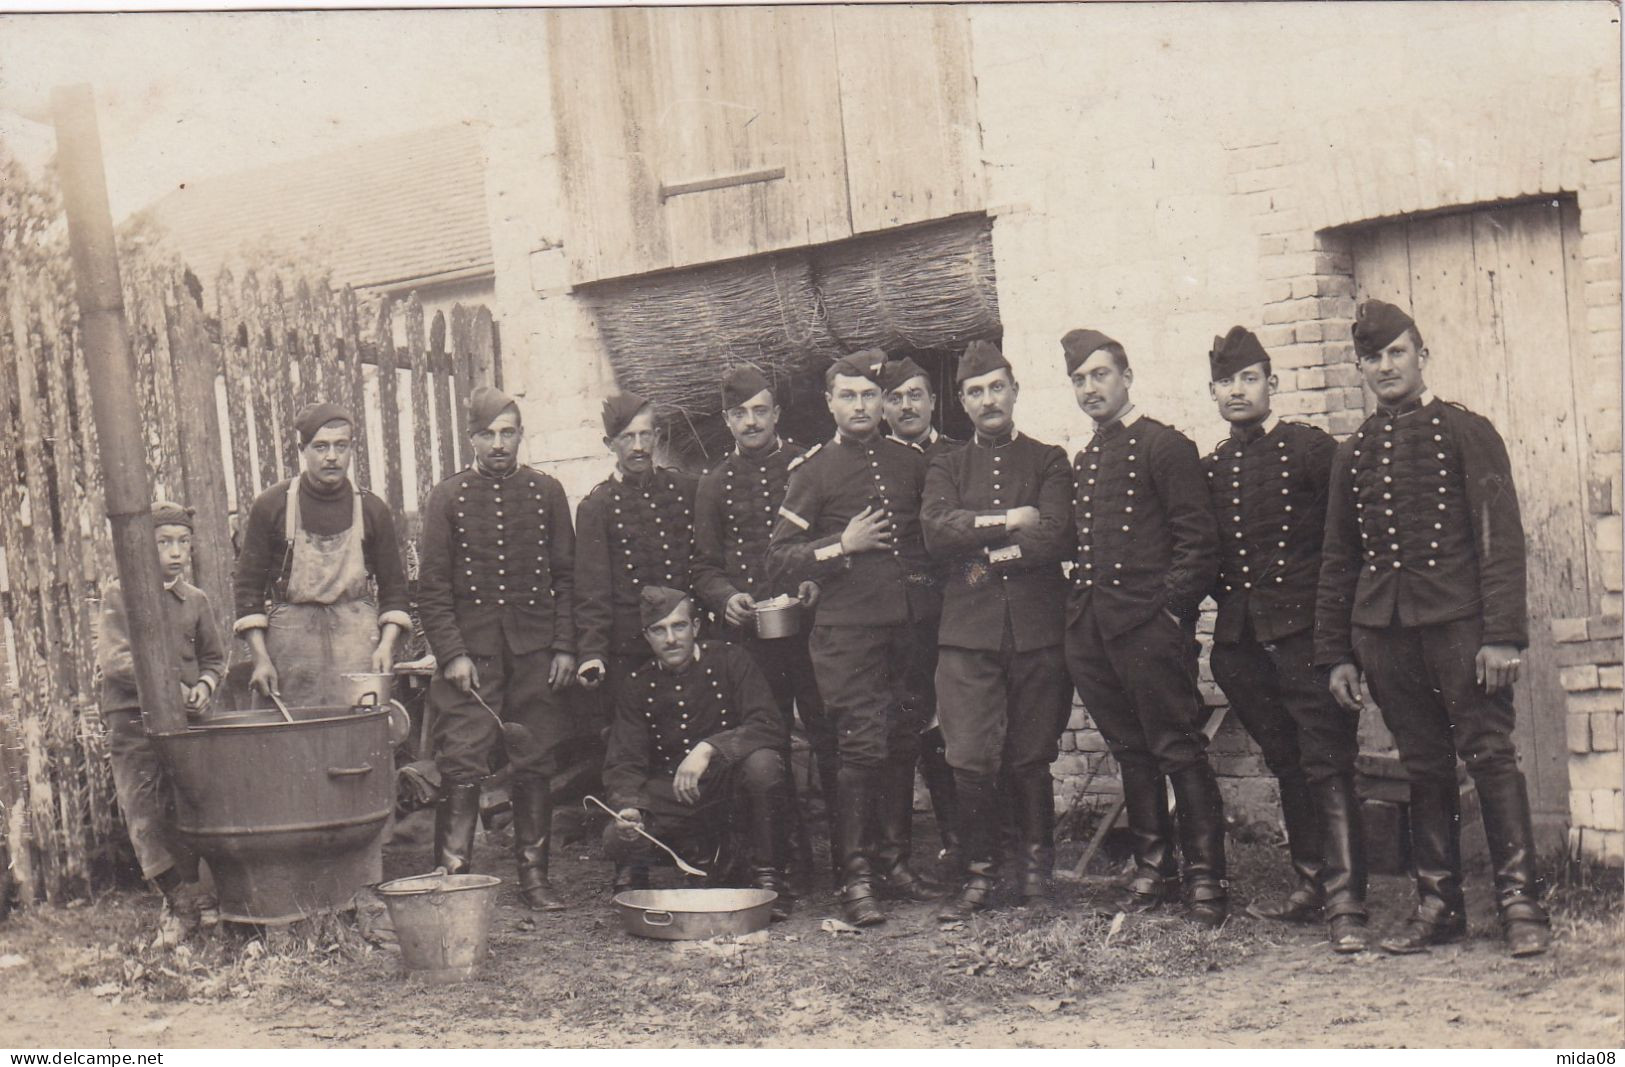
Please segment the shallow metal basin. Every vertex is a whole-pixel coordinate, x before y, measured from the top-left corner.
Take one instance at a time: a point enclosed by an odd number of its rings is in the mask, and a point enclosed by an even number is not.
[[[713,937],[746,934],[765,929],[771,920],[771,906],[778,896],[775,892],[763,889],[699,888],[664,890],[635,890],[619,893],[614,898],[614,905],[627,932],[637,936],[665,940],[701,940]]]

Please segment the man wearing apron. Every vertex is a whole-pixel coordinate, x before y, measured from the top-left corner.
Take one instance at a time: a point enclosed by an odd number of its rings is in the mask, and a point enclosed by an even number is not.
[[[233,630],[247,640],[253,657],[252,687],[261,694],[277,694],[289,707],[330,705],[341,690],[340,677],[347,673],[383,673],[392,670],[397,639],[411,626],[405,577],[393,516],[384,501],[352,485],[348,477],[354,421],[347,411],[333,403],[306,406],[294,421],[304,469],[298,477],[274,484],[254,499],[243,534],[235,584],[237,619]]]

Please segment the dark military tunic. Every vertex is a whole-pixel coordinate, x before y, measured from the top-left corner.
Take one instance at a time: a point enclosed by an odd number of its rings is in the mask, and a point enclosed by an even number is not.
[[[598,659],[608,661],[609,655],[643,657],[648,653],[639,616],[638,597],[642,586],[652,584],[682,590],[692,589],[693,516],[697,480],[684,472],[659,468],[640,480],[624,478],[618,473],[597,485],[579,504],[577,514],[576,614],[580,660]]]
[[[1141,415],[1126,426],[1116,424],[1102,429],[1075,458],[1074,469],[1078,555],[1071,612],[1093,607],[1107,636],[1116,636],[1140,624],[1165,608],[1184,622],[1193,622],[1219,568],[1217,526],[1207,498],[1206,481],[1195,446],[1183,434],[1156,420]]]
[[[442,669],[461,654],[470,656],[477,670],[480,697],[505,720],[524,724],[536,741],[536,761],[515,768],[516,775],[546,777],[557,771],[561,750],[583,732],[583,724],[548,682],[554,654],[575,651],[574,596],[575,539],[564,490],[555,478],[522,464],[502,477],[471,467],[437,484],[426,503],[420,553],[419,612],[426,638]],[[474,696],[461,692],[437,672],[428,694],[438,713],[435,720],[436,760],[442,774],[450,782],[472,782],[489,773],[500,730]]]
[[[1525,541],[1506,448],[1492,424],[1482,416],[1425,394],[1421,405],[1402,414],[1376,413],[1339,447],[1332,475],[1317,614],[1317,662],[1327,666],[1352,660],[1351,627],[1421,626],[1471,618],[1482,619],[1483,642],[1527,647]]]
[[[1062,449],[1015,432],[993,440],[977,439],[931,460],[921,512],[927,549],[946,567],[947,578],[939,640],[942,647],[936,676],[939,712],[950,766],[974,773],[997,775],[1003,764],[1022,773],[1047,773],[1070,710],[1070,693],[1062,650],[1067,585],[1059,565],[1074,549],[1071,469]],[[1008,533],[1003,519],[1010,508],[1036,506],[1041,516],[1036,527]]]
[[[1314,668],[1312,630],[1328,489],[1337,442],[1318,428],[1269,417],[1262,425],[1234,429],[1203,461],[1220,534],[1221,566],[1213,594],[1218,606],[1211,662],[1214,677],[1281,784],[1282,805],[1310,806],[1298,783],[1352,774],[1357,748],[1358,718],[1340,711]],[[1288,827],[1293,827],[1301,812],[1287,811]]]
[[[810,451],[791,468],[785,500],[768,548],[769,581],[791,587],[808,578],[819,583],[821,593],[809,644],[820,693],[837,729],[842,764],[872,770],[888,759],[912,763],[919,751],[919,732],[929,721],[930,698],[922,689],[935,648],[935,622],[940,613],[940,595],[922,539],[918,514],[927,460],[918,448],[881,437],[865,441],[840,436]],[[847,522],[873,504],[890,512],[893,535],[892,549],[845,555],[838,546]]]
[[[542,649],[575,652],[574,606],[575,539],[564,489],[554,477],[522,464],[506,477],[496,477],[471,466],[436,485],[425,507],[420,553],[419,612],[425,637],[441,665],[465,653],[493,655],[505,648],[519,654]]]
[[[783,442],[762,457],[750,457],[736,449],[699,480],[695,512],[694,589],[708,608],[720,618],[729,598],[741,592],[749,593],[755,601],[765,599],[782,592],[795,593],[795,586],[775,587],[767,579],[767,547],[785,496],[789,465],[806,452],[798,445]]]
[[[614,808],[633,807],[672,816],[670,782],[682,761],[702,740],[717,749],[701,785],[725,778],[758,750],[782,751],[788,747],[788,726],[779,713],[769,687],[746,649],[721,641],[702,641],[697,645],[698,657],[680,672],[667,671],[653,658],[631,671],[620,690],[602,777]]]
[[[1066,658],[1075,687],[1119,763],[1140,763],[1133,771],[1172,775],[1205,760],[1205,737],[1200,731],[1194,627],[1200,601],[1208,594],[1218,570],[1218,536],[1199,455],[1189,438],[1157,420],[1131,413],[1129,420],[1102,427],[1073,460],[1078,553],[1067,611]]]
[[[1214,594],[1218,607],[1215,641],[1236,642],[1249,623],[1259,641],[1267,642],[1309,630],[1313,626],[1328,486],[1336,443],[1330,435],[1310,425],[1279,421],[1272,417],[1266,425],[1231,434],[1203,460],[1220,538],[1220,571]]]

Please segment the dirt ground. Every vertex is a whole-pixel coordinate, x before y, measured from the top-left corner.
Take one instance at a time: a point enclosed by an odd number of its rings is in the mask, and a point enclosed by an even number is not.
[[[602,1047],[720,1045],[813,1047],[1620,1047],[1625,1041],[1625,930],[1617,880],[1585,872],[1554,872],[1555,950],[1536,961],[1511,961],[1501,951],[1482,873],[1470,877],[1471,939],[1410,958],[1331,955],[1319,927],[1288,927],[1237,915],[1219,932],[1200,931],[1174,914],[1134,917],[1115,924],[1090,906],[1108,890],[1104,877],[1062,881],[1052,904],[1036,909],[1003,908],[955,929],[939,930],[928,905],[893,906],[889,924],[860,933],[829,933],[819,925],[836,912],[827,892],[809,890],[792,918],[753,943],[661,943],[623,934],[605,893],[608,871],[593,845],[576,845],[555,858],[555,880],[575,905],[568,913],[533,914],[519,907],[512,885],[504,885],[491,938],[492,955],[477,981],[435,989],[401,977],[398,952],[379,931],[376,907],[275,931],[231,926],[178,951],[151,948],[157,898],[139,891],[110,894],[87,906],[35,909],[0,925],[0,1047]],[[1285,883],[1282,853],[1267,842],[1231,845],[1238,900],[1277,893]],[[1399,921],[1410,903],[1405,880],[1379,876],[1372,893],[1377,928]],[[426,866],[427,844],[399,839],[385,855],[390,874],[414,873]],[[477,855],[481,868],[507,878],[510,866],[496,841]]]

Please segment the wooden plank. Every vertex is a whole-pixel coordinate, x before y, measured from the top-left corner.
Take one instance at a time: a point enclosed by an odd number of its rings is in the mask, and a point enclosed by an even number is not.
[[[473,310],[470,328],[469,370],[470,380],[473,385],[483,384],[498,386],[497,376],[496,341],[493,319],[489,309],[481,305]]]
[[[708,176],[783,170],[783,180],[726,187],[665,200],[662,211],[673,266],[689,265],[838,240],[851,234],[835,30],[829,8],[725,8],[650,10],[647,15],[654,34],[656,117],[647,125],[656,151],[656,172],[662,183],[671,184]]]
[[[1561,202],[1561,233],[1567,296],[1569,359],[1575,368],[1594,366],[1589,357],[1590,334],[1586,320],[1585,282],[1579,207],[1574,199],[1564,198]],[[1598,470],[1599,451],[1590,447],[1594,416],[1591,398],[1585,396],[1582,386],[1591,376],[1576,370],[1571,376],[1574,392],[1571,402],[1579,448],[1581,483],[1587,490],[1588,511],[1595,515],[1599,510],[1597,503],[1591,503],[1593,478],[1613,480],[1619,476],[1618,470]],[[1601,614],[1605,585],[1599,578],[1603,572],[1597,522],[1585,522],[1584,526],[1586,537],[1587,570],[1589,574],[1587,616]],[[1607,546],[1613,551],[1620,547],[1615,544]],[[1605,424],[1613,417],[1604,415]]]
[[[180,407],[191,414],[181,423],[175,443],[184,472],[186,503],[195,509],[193,543],[193,579],[209,596],[223,633],[229,633],[233,615],[232,576],[235,555],[228,522],[227,487],[215,389],[218,357],[202,315],[184,289],[174,290],[168,329],[174,379],[173,390]]]
[[[1506,368],[1500,361],[1489,359],[1485,345],[1490,339],[1484,325],[1488,311],[1480,304],[1477,271],[1473,253],[1472,218],[1466,213],[1413,221],[1409,225],[1409,250],[1412,284],[1412,312],[1429,354],[1425,373],[1430,389],[1443,399],[1457,401],[1483,414],[1502,409],[1506,395]]]
[[[414,290],[407,299],[405,321],[406,347],[410,372],[411,408],[415,494],[413,511],[421,511],[434,484],[434,447],[431,429],[431,412],[428,387],[429,369],[422,303]]]
[[[553,11],[547,12],[548,59],[562,179],[569,208],[566,249],[574,282],[668,268],[673,262],[658,196],[660,178],[656,171],[655,128],[662,120],[656,98],[655,55],[649,13],[638,8]]]
[[[446,337],[447,324],[444,312],[436,309],[430,328],[429,346],[430,381],[434,394],[435,423],[438,458],[438,480],[448,477],[457,470],[456,438],[457,432],[452,413],[452,364]]]
[[[286,319],[290,359],[296,360],[299,368],[299,386],[297,410],[313,403],[327,399],[326,386],[319,354],[315,340],[318,331],[308,283],[305,278],[299,276],[294,285]]]
[[[401,462],[402,447],[399,420],[397,363],[393,331],[392,303],[387,296],[380,301],[376,332],[374,336],[377,356],[378,390],[383,453],[377,457],[377,462],[385,467],[386,489],[385,497],[396,516],[404,516],[403,477]]]
[[[862,233],[986,209],[986,201],[967,9],[960,6],[854,5],[832,9],[838,61],[840,110],[846,146],[845,160],[852,232]]]
[[[242,309],[248,342],[249,379],[253,393],[253,424],[255,432],[258,473],[256,493],[281,480],[280,447],[276,438],[275,403],[276,390],[275,378],[280,372],[275,368],[267,344],[259,284],[255,273],[251,271],[245,275],[242,285]]]
[[[91,644],[84,556],[82,552],[82,495],[79,479],[88,459],[79,452],[69,402],[71,372],[75,355],[72,330],[63,328],[61,313],[54,303],[46,304],[44,329],[51,335],[50,349],[42,354],[46,380],[46,394],[43,409],[58,515],[56,563],[59,585],[57,610],[61,621],[63,639],[59,648],[59,676],[72,694],[75,715],[94,706],[94,649]]]
[[[454,304],[451,313],[451,378],[454,390],[456,417],[461,424],[468,409],[468,402],[473,383],[470,367],[471,328],[472,312],[460,304]],[[460,431],[457,435],[459,469],[468,466],[473,460],[470,442],[466,433]]]
[[[325,283],[318,282],[310,287],[311,293],[310,303],[311,317],[306,329],[313,330],[311,345],[319,366],[318,376],[321,383],[321,396],[349,408],[348,384],[338,360],[336,311],[331,291]]]
[[[222,271],[215,285],[216,312],[221,332],[220,360],[229,424],[229,443],[236,511],[240,521],[245,519],[255,494],[254,472],[251,465],[252,423],[252,391],[247,332],[238,305],[238,291],[230,271]]]
[[[166,279],[156,268],[141,271],[139,275],[138,303],[144,332],[150,339],[152,354],[151,373],[154,377],[155,412],[158,423],[148,428],[155,458],[151,472],[155,494],[167,497],[181,495],[182,473],[176,446],[180,418],[171,384],[174,379],[165,312]]]
[[[1586,544],[1585,485],[1581,471],[1581,441],[1576,428],[1573,364],[1566,342],[1571,332],[1560,206],[1546,200],[1531,205],[1475,212],[1471,215],[1486,343],[1483,362],[1498,365],[1505,390],[1497,407],[1475,409],[1495,423],[1507,443],[1526,536],[1530,641],[1516,693],[1518,720],[1515,734],[1538,822],[1560,825],[1568,816],[1568,751],[1565,715],[1558,713],[1566,705],[1547,619],[1585,617],[1590,604]]]
[[[359,313],[354,289],[347,284],[338,295],[338,329],[343,351],[342,368],[347,403],[356,421],[354,437],[355,485],[372,490],[370,446],[367,428],[368,422],[364,384],[365,375]]]
[[[301,469],[301,459],[293,422],[307,401],[293,371],[296,364],[296,350],[289,344],[290,304],[281,276],[273,276],[269,302],[261,306],[265,324],[269,331],[271,367],[276,387],[272,391],[283,477],[296,477]]]

